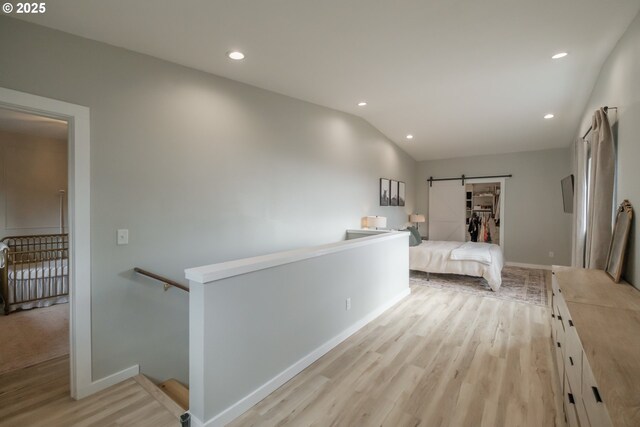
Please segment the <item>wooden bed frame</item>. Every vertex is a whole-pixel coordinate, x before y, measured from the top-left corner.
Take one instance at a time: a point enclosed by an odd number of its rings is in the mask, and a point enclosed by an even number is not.
[[[1,274],[0,296],[4,304],[4,315],[8,314],[13,311],[25,308],[34,308],[58,303],[67,302],[69,285],[68,276],[69,269],[68,260],[68,234],[47,234],[43,235],[19,236],[4,237],[1,242],[7,245],[2,247],[0,260]],[[19,292],[17,286],[21,286]]]

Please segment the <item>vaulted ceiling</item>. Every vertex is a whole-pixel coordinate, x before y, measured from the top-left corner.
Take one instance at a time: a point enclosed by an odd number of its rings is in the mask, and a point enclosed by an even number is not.
[[[145,1],[115,0],[105,1],[59,0],[47,3],[48,10],[42,15],[21,16],[26,20],[146,54],[346,112],[361,116],[418,160],[564,147],[578,134],[578,122],[604,60],[640,9],[640,0],[523,0],[266,0],[186,1],[164,0]],[[243,61],[228,60],[226,53],[237,48],[247,56]],[[569,52],[565,58],[554,60],[550,57],[559,52]],[[542,119],[547,112],[556,115],[552,120]],[[361,100],[369,104],[363,108],[356,105]],[[407,133],[415,136],[411,141],[406,140]]]

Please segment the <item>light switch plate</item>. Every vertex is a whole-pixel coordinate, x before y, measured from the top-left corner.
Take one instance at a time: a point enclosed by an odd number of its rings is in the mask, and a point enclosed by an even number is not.
[[[117,245],[126,245],[128,244],[129,236],[129,230],[127,229],[118,229],[117,232]]]

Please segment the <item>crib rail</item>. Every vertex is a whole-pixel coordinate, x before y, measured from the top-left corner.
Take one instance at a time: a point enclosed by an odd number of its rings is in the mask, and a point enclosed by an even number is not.
[[[35,251],[51,249],[58,249],[62,247],[68,247],[68,234],[50,234],[42,235],[20,236],[9,236],[2,239],[1,241],[7,245],[11,252],[16,252]]]
[[[49,234],[45,235],[25,236],[12,236],[6,237],[0,240],[8,246],[2,252],[2,283],[0,288],[5,314],[15,309],[32,307],[39,301],[48,300],[54,302],[64,301],[64,297],[68,295],[69,284],[68,280],[69,274],[68,255],[69,257],[68,234]]]
[[[26,264],[34,264],[44,262],[54,262],[58,260],[68,259],[68,246],[55,249],[48,249],[14,252],[8,252],[8,261],[9,265]]]

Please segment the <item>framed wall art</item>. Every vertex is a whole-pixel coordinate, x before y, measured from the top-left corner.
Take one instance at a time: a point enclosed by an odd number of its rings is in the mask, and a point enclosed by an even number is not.
[[[380,206],[389,206],[390,204],[390,179],[380,178],[380,189],[379,193],[380,201]]]
[[[405,198],[406,194],[405,183],[403,182],[399,182],[398,187],[398,206],[405,206]]]
[[[391,179],[390,200],[389,206],[399,206],[398,201],[398,181],[392,180]]]

